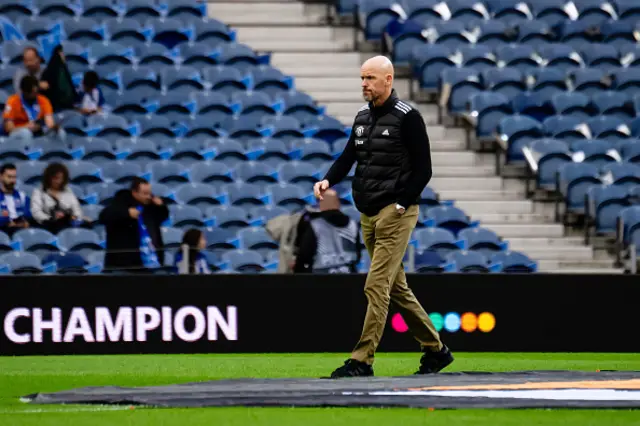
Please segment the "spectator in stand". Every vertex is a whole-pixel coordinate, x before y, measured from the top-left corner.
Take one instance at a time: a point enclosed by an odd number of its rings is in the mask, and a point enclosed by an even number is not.
[[[207,247],[207,242],[203,232],[195,228],[190,229],[183,235],[182,244],[189,247],[188,263],[187,274],[211,274],[206,257],[202,251]],[[179,273],[183,256],[182,249],[175,255],[175,265]]]
[[[162,199],[152,194],[151,184],[143,178],[136,178],[132,181],[130,189],[119,190],[110,204],[102,210],[98,220],[106,226],[106,241],[105,272],[124,270],[128,272],[146,272],[161,267],[164,263],[163,241],[160,226],[169,216],[169,211]]]
[[[94,71],[87,71],[84,75],[82,84],[82,88],[78,93],[76,107],[79,112],[85,115],[90,115],[101,112],[105,103],[105,99],[101,90],[98,86],[99,78],[98,74]]]
[[[33,76],[25,76],[20,83],[21,93],[10,96],[7,100],[5,107],[3,116],[4,120],[4,131],[12,138],[18,138],[30,141],[35,137],[44,135],[54,131],[61,139],[65,139],[65,133],[55,122],[53,116],[53,110],[51,104],[47,98],[38,93],[38,82]]]
[[[63,164],[57,163],[50,163],[43,173],[42,186],[34,190],[31,199],[31,212],[35,221],[42,227],[55,234],[61,230],[67,228],[80,225],[83,220],[83,213],[79,202],[72,190],[68,185],[69,181],[69,171]]]
[[[42,75],[44,71],[42,65],[44,61],[35,47],[26,47],[23,52],[23,63],[24,67],[17,70],[14,76],[13,81],[14,91],[19,94],[21,90],[21,82],[25,76],[30,76],[36,79],[38,88],[42,91],[46,91],[49,90],[49,82],[42,80]]]
[[[15,165],[11,163],[7,163],[0,167],[0,229],[10,236],[16,231],[20,229],[28,228],[31,217],[29,197],[22,191],[16,190],[17,176],[17,170]]]

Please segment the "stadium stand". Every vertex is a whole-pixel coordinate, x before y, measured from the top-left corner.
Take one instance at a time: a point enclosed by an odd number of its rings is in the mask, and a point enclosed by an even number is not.
[[[625,184],[625,194],[633,192],[637,172],[607,167],[632,161],[639,155],[632,142],[639,134],[636,59],[634,8],[593,6],[594,2],[528,4],[518,1],[450,2],[372,0],[340,1],[326,13],[323,6],[296,2],[238,4],[159,1],[154,3],[93,1],[63,6],[48,0],[40,8],[12,8],[18,23],[14,32],[3,30],[0,102],[12,89],[12,78],[25,45],[34,44],[46,57],[44,36],[62,42],[76,84],[88,68],[99,72],[108,113],[90,118],[63,112],[68,138],[65,145],[39,137],[31,147],[2,141],[0,156],[16,162],[22,183],[34,185],[48,160],[65,159],[71,170],[76,192],[91,216],[134,176],[147,177],[169,205],[172,215],[163,232],[174,246],[183,227],[205,227],[212,269],[228,272],[273,272],[275,244],[265,240],[260,228],[268,218],[312,202],[311,187],[345,146],[354,114],[362,104],[357,71],[371,46],[382,46],[397,65],[396,87],[401,97],[412,97],[428,124],[435,176],[423,194],[419,224],[413,240],[416,269],[428,272],[616,271],[608,255],[582,243],[593,235],[625,229],[618,238],[621,249],[634,241],[637,218],[625,209],[630,201],[610,189],[589,192],[592,184]],[[100,224],[90,231],[53,236],[46,249],[83,254],[87,270],[99,271],[104,235]],[[8,258],[5,269],[51,270],[50,263],[30,258]],[[564,210],[585,214],[585,236],[572,236]],[[525,198],[545,188],[556,205]],[[527,167],[529,180],[508,179],[500,175]],[[356,217],[346,185],[340,190],[346,211]],[[498,148],[499,156],[474,151],[478,146]],[[11,249],[22,249],[17,240],[0,238]],[[436,104],[421,102],[430,93],[437,93]],[[593,166],[588,169],[564,169],[572,165]],[[369,262],[365,255],[359,270],[365,271]],[[623,228],[616,224],[617,216],[626,218]],[[438,253],[438,259],[424,255],[424,251]]]
[[[467,128],[467,150],[496,150],[496,171],[503,179],[502,189],[513,188],[512,200],[530,201],[530,224],[526,226],[523,215],[509,223],[535,230],[540,239],[526,238],[526,252],[539,260],[540,269],[585,272],[613,272],[621,270],[631,242],[624,232],[624,219],[632,220],[633,214],[625,212],[636,204],[637,182],[634,162],[638,136],[638,89],[640,82],[637,29],[640,18],[638,8],[625,1],[591,1],[523,2],[514,0],[458,1],[353,1],[343,0],[329,14],[334,20],[352,25],[357,46],[364,50],[383,49],[408,78],[407,91],[415,101],[434,100],[438,106],[437,123]],[[501,225],[484,222],[484,226],[500,231]],[[618,254],[614,269],[610,253]],[[493,212],[502,211],[497,204]]]

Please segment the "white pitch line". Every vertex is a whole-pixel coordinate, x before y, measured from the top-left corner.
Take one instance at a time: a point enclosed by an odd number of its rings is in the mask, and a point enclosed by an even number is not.
[[[15,415],[26,414],[55,413],[64,413],[87,412],[114,411],[122,411],[129,410],[134,411],[142,407],[136,407],[132,409],[128,406],[92,406],[88,407],[56,407],[32,409],[20,410],[0,410],[0,415],[11,414]]]

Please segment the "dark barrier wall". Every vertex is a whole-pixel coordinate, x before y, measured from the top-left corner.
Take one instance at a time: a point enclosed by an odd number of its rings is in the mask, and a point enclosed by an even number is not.
[[[88,276],[8,277],[2,279],[0,355],[66,354],[282,352],[349,352],[358,339],[366,306],[363,290],[364,276],[215,275],[208,277],[186,276]],[[455,351],[587,351],[640,352],[637,315],[640,298],[640,283],[632,276],[476,275],[416,275],[408,277],[413,290],[431,315],[445,342]],[[418,345],[411,337],[402,318],[392,308],[380,351],[418,351]]]

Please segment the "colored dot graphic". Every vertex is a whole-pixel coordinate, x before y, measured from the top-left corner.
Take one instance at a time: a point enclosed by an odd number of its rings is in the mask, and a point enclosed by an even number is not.
[[[462,315],[461,320],[461,326],[462,330],[469,333],[474,331],[477,329],[478,323],[478,319],[475,314],[467,312]]]
[[[496,320],[494,315],[488,312],[482,312],[478,317],[478,328],[483,332],[489,332],[494,329],[496,324]]]
[[[400,333],[404,333],[408,331],[408,327],[405,321],[402,316],[398,313],[396,313],[392,318],[391,322],[392,328],[396,331]]]
[[[433,311],[429,316],[437,332],[444,330],[450,333],[454,333],[461,330],[467,333],[478,331],[485,333],[493,331],[496,325],[496,318],[491,312],[484,312],[477,315],[471,312],[466,312],[461,315],[455,312],[450,312],[444,315]],[[391,317],[391,325],[395,332],[404,333],[410,330],[403,317],[398,312]]]
[[[435,329],[439,332],[442,330],[444,321],[442,316],[438,313],[430,313],[429,316],[434,325]]]

